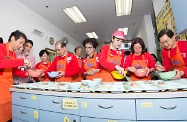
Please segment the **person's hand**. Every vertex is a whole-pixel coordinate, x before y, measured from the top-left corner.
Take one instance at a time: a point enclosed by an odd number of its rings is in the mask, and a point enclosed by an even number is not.
[[[165,67],[161,65],[155,64],[155,66],[156,70],[161,71],[166,71]]]
[[[176,70],[176,74],[174,78],[172,79],[177,79],[181,78],[184,74],[184,72],[179,70]]]
[[[132,72],[135,72],[136,70],[136,68],[134,67],[129,67],[125,70]]]
[[[58,71],[59,73],[57,77],[55,78],[59,78],[65,75],[66,74],[62,71]]]
[[[91,70],[93,69],[89,70],[85,73],[88,75],[93,76],[94,74],[93,70]]]
[[[151,70],[149,68],[145,68],[146,72],[147,71],[146,76],[146,78],[149,74]]]
[[[31,63],[30,60],[26,59],[24,59],[24,62],[25,66],[30,67],[31,67]]]
[[[118,65],[116,65],[115,68],[118,72],[120,75],[124,75],[124,68],[123,68]]]

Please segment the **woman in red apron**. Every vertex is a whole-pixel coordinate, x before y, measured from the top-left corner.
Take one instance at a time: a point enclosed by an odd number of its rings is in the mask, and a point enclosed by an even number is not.
[[[130,77],[132,81],[143,80],[150,80],[151,78],[149,73],[153,72],[155,67],[155,63],[154,60],[151,55],[147,52],[145,52],[145,46],[144,41],[140,38],[136,37],[138,38],[134,38],[131,44],[131,50],[132,54],[131,54],[126,58],[124,68],[130,73]],[[137,70],[135,69],[143,69],[143,68],[147,69],[147,75],[144,77],[138,77],[133,73]]]
[[[83,42],[83,45],[85,48],[87,54],[86,58],[83,59],[83,64],[81,70],[82,74],[84,74],[85,75],[87,80],[91,80],[95,78],[100,78],[100,69],[101,71],[99,64],[99,57],[95,50],[98,45],[97,40],[94,38],[87,38],[89,39],[85,39]]]
[[[112,40],[110,44],[108,45],[103,46],[101,50],[100,57],[100,63],[103,69],[100,74],[100,78],[101,77],[103,82],[108,82],[115,81],[117,80],[112,77],[111,73],[113,70],[117,70],[122,76],[124,74],[124,70],[123,66],[124,62],[124,51],[120,49],[120,48],[123,43],[125,38],[124,37],[124,32],[122,31],[115,31],[112,36]]]
[[[51,65],[50,61],[48,59],[49,52],[46,50],[41,50],[39,53],[39,54],[41,61],[42,62],[37,63],[35,66],[36,69],[39,69],[44,71],[45,72]],[[51,79],[47,76],[42,76],[44,77],[40,77],[39,79],[34,78],[37,80],[40,80],[44,82],[47,82],[53,80]]]
[[[176,37],[172,31],[168,29],[164,29],[159,32],[158,38],[162,47],[163,47],[162,51],[162,55],[163,63],[162,61],[163,66],[161,65],[156,65],[156,69],[159,71],[168,71],[172,69],[177,71],[176,76],[173,78],[176,79],[183,77],[187,77],[187,41],[182,41],[176,40]]]
[[[9,88],[11,88],[13,84],[13,79],[12,72],[14,67],[23,66],[24,64],[24,62],[27,66],[31,66],[28,64],[30,64],[28,60],[24,59],[19,59],[21,58],[16,59],[16,56],[14,52],[22,47],[26,39],[27,39],[25,35],[21,32],[17,30],[17,31],[11,33],[11,34],[7,43],[5,44],[0,44],[0,82],[0,122],[7,122],[7,121],[12,119],[12,102],[11,93],[9,90]]]
[[[73,80],[74,75],[78,74],[80,71],[80,67],[79,67],[77,59],[75,55],[71,53],[69,53],[66,49],[66,44],[61,41],[57,41],[55,45],[55,49],[57,53],[58,56],[56,56],[51,65],[47,71],[45,73],[47,76],[47,72],[58,71],[59,73],[59,74],[55,79],[56,82],[72,82]]]

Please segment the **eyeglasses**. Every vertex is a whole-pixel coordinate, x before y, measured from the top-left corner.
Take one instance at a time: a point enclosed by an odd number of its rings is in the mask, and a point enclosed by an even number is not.
[[[85,49],[92,49],[94,47],[85,47]]]

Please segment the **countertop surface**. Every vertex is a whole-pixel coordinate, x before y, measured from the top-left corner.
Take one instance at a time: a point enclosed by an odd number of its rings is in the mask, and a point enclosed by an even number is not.
[[[177,91],[169,92],[171,91],[163,92],[147,93],[148,92],[132,93],[134,92],[122,93],[102,93],[92,92],[88,93],[74,92],[66,92],[48,91],[34,90],[26,89],[10,88],[10,91],[15,92],[29,93],[33,94],[44,95],[54,96],[65,97],[84,98],[92,98],[105,99],[114,98],[121,99],[119,98],[133,99],[150,98],[182,98],[187,97],[187,91]]]

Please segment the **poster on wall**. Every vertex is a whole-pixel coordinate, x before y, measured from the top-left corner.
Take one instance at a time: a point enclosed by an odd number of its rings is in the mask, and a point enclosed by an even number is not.
[[[48,57],[51,63],[53,61],[56,56],[56,51],[49,48],[45,48],[45,51],[46,49],[49,53],[49,57]]]
[[[171,5],[169,0],[168,1],[164,6],[156,18],[157,29],[159,33],[162,29],[169,29],[173,31],[175,35],[177,35],[177,39],[183,40],[187,40],[186,37],[187,34],[177,34],[177,29],[175,22],[174,16],[173,14]]]

